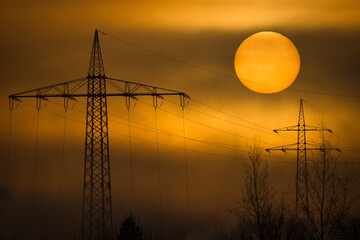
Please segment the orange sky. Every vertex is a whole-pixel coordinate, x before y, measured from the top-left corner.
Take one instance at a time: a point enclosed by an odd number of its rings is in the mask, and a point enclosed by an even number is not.
[[[239,192],[242,159],[247,146],[255,137],[263,142],[264,148],[295,142],[295,136],[275,136],[270,129],[297,124],[299,98],[305,98],[305,115],[308,125],[319,125],[323,120],[326,126],[334,130],[333,141],[343,149],[342,157],[354,161],[360,158],[360,124],[359,70],[360,46],[360,2],[335,0],[309,1],[209,1],[191,0],[178,2],[160,1],[107,1],[100,3],[93,1],[2,1],[0,9],[1,43],[0,67],[2,75],[0,93],[1,135],[0,208],[9,210],[10,217],[7,226],[1,219],[0,236],[12,236],[19,222],[24,225],[24,233],[33,228],[26,221],[32,221],[38,229],[46,227],[50,236],[60,232],[67,236],[79,233],[80,226],[85,109],[80,101],[68,113],[66,137],[66,152],[63,203],[65,207],[60,218],[57,208],[59,201],[59,168],[61,161],[63,129],[63,118],[50,112],[62,115],[61,101],[49,103],[40,114],[38,174],[38,207],[43,209],[36,221],[30,213],[36,124],[36,110],[27,104],[34,105],[34,101],[27,101],[13,112],[11,140],[10,190],[4,184],[7,169],[9,117],[7,95],[85,76],[86,77],[94,29],[98,28],[114,36],[167,56],[220,73],[216,74],[176,63],[123,43],[105,35],[100,35],[106,74],[109,76],[187,92],[193,99],[185,111],[185,127],[189,166],[190,202],[193,225],[192,232],[186,232],[185,177],[184,169],[182,127],[181,109],[166,100],[157,112],[159,130],[167,133],[159,134],[160,154],[163,181],[165,228],[168,235],[180,231],[179,239],[206,239],[215,225],[232,220],[223,208],[230,206]],[[299,50],[302,65],[297,79],[289,89],[273,95],[264,95],[251,92],[237,80],[233,66],[235,52],[241,42],[250,35],[261,30],[277,31],[291,39]],[[154,110],[149,105],[152,101],[144,99],[131,110],[135,192],[135,204],[138,215],[157,230],[158,226],[158,207]],[[127,115],[123,99],[113,99],[109,101],[110,136],[114,207],[114,220],[118,224],[124,211],[130,209],[129,159]],[[267,156],[275,185],[293,195],[294,156],[290,154],[274,153]],[[58,218],[65,220],[64,231],[50,225]],[[309,135],[308,139],[316,141],[316,135]],[[22,219],[21,211],[28,213],[26,218]],[[176,102],[176,98],[167,99]]]
[[[229,29],[233,30],[263,27],[284,27],[291,26],[299,28],[320,28],[327,27],[340,29],[358,27],[360,22],[359,11],[360,2],[353,0],[322,0],[314,2],[310,0],[296,1],[277,0],[269,2],[265,0],[245,1],[228,0],[220,1],[192,1],[188,0],[179,2],[173,1],[156,1],[145,0],[141,1],[106,1],[100,4],[95,1],[64,1],[58,2],[36,1],[30,4],[19,1],[4,1],[2,8],[3,13],[1,17],[4,22],[10,20],[20,23],[24,17],[31,18],[31,21],[45,28],[54,23],[61,27],[65,27],[70,24],[74,27],[83,28],[84,25],[104,25],[109,28],[120,27],[127,28],[152,29],[157,28],[190,30],[207,29]],[[21,13],[22,17],[18,18]]]

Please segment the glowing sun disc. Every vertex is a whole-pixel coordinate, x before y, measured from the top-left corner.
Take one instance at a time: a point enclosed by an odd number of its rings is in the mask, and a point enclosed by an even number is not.
[[[240,45],[236,53],[234,63],[236,73],[239,79],[246,87],[255,92],[269,94],[279,92],[287,88],[295,81],[300,69],[300,57],[297,49],[293,43],[287,37],[275,32],[264,31],[256,33],[245,39]]]

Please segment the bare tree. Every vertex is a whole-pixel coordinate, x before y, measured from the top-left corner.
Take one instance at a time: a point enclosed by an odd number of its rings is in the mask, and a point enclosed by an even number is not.
[[[335,207],[333,215],[334,221],[339,236],[340,233],[343,239],[355,239],[355,237],[359,236],[360,232],[358,205],[359,194],[355,191],[357,179],[355,177],[354,170],[351,166],[349,162],[345,161],[338,164],[339,171],[338,172],[338,196],[335,203]]]
[[[309,217],[308,222],[313,233],[314,238],[321,240],[332,239],[339,234],[337,230],[336,221],[336,216],[338,213],[338,217],[344,216],[348,207],[347,203],[348,183],[348,171],[343,175],[346,177],[341,180],[338,164],[338,158],[334,153],[334,149],[330,142],[329,135],[325,132],[321,132],[321,136],[320,151],[313,155],[312,163],[309,176]]]
[[[241,192],[241,197],[235,200],[235,206],[232,212],[238,216],[239,222],[248,232],[248,239],[258,239],[263,240],[280,239],[281,237],[284,224],[285,210],[285,205],[283,199],[276,203],[275,194],[270,185],[268,167],[267,163],[262,158],[263,149],[254,141],[254,145],[248,149],[248,160],[244,164],[244,177]]]

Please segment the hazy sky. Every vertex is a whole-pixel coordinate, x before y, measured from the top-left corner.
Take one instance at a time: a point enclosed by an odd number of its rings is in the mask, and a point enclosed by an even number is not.
[[[171,102],[178,102],[177,98],[168,98],[157,112],[159,136],[160,166],[165,238],[177,233],[179,239],[207,239],[215,227],[233,220],[225,210],[239,194],[243,160],[247,146],[255,138],[262,142],[263,148],[296,142],[296,135],[274,135],[271,129],[297,124],[299,98],[305,98],[305,114],[307,125],[318,125],[322,122],[334,131],[332,139],[342,150],[341,158],[357,162],[360,156],[360,99],[359,95],[360,21],[360,2],[356,0],[248,1],[212,0],[154,1],[8,1],[0,0],[1,49],[0,60],[1,84],[0,113],[2,117],[0,132],[1,151],[0,184],[0,236],[47,236],[52,239],[61,232],[64,238],[79,238],[81,218],[83,157],[85,111],[84,100],[79,100],[68,113],[66,122],[63,191],[60,195],[60,172],[64,123],[61,101],[52,101],[40,112],[35,202],[32,200],[37,116],[33,101],[27,100],[13,111],[10,151],[10,168],[8,163],[9,122],[8,95],[81,77],[86,76],[94,31],[97,28],[115,37],[189,64],[210,70],[206,71],[160,57],[100,33],[106,75],[118,78],[187,92],[192,99],[184,114],[189,180],[191,231],[186,231],[186,183],[184,161],[183,121],[181,108]],[[276,31],[288,37],[298,48],[301,60],[301,68],[297,79],[289,89],[273,95],[264,95],[252,92],[243,86],[236,78],[233,61],[238,46],[247,37],[261,30]],[[135,201],[135,213],[156,232],[159,228],[159,211],[155,127],[155,116],[150,99],[143,98],[130,110]],[[113,189],[114,223],[118,224],[124,212],[131,209],[130,160],[127,116],[124,99],[109,99],[109,123]],[[290,202],[294,194],[295,159],[293,154],[274,153],[264,154],[268,161],[274,185],[289,195]],[[318,136],[308,134],[308,139],[315,142]],[[5,182],[7,174],[9,181],[8,189]]]

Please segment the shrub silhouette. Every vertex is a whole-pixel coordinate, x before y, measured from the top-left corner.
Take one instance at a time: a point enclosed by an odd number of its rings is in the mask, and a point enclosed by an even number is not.
[[[144,231],[137,218],[130,211],[130,214],[125,215],[125,216],[119,228],[119,232],[116,235],[116,239],[119,240],[144,240],[143,236],[144,232]]]

